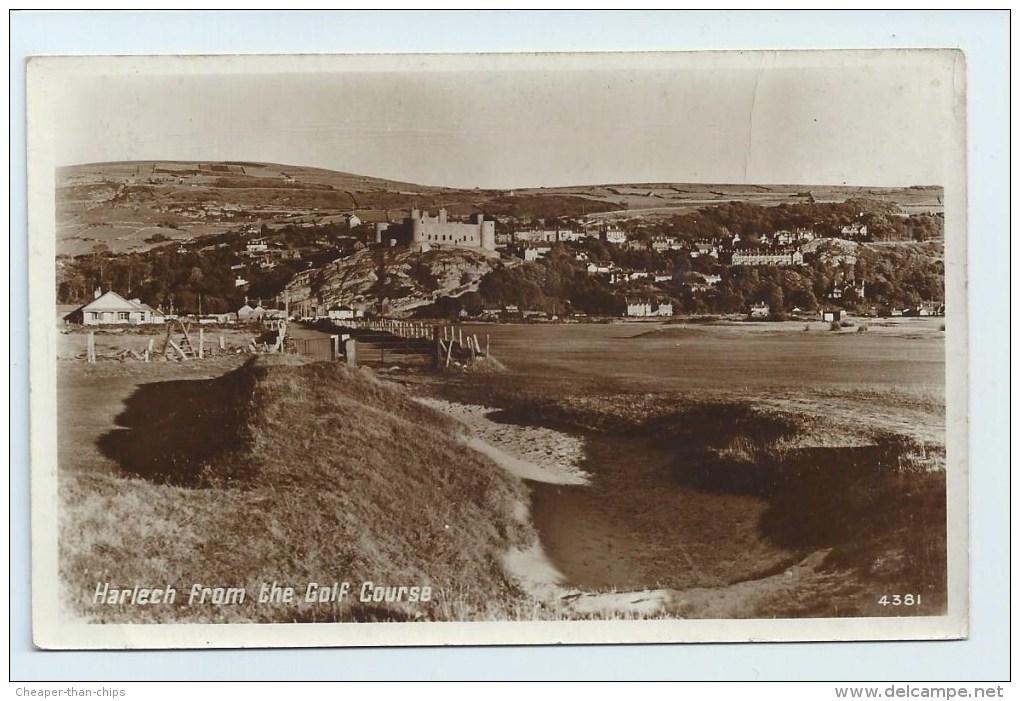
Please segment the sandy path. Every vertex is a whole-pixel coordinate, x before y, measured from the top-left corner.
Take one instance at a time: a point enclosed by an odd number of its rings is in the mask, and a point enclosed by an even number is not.
[[[578,485],[588,484],[588,476],[579,466],[583,458],[583,439],[546,428],[498,423],[486,417],[496,409],[477,405],[468,405],[430,398],[415,398],[421,403],[454,418],[470,431],[461,439],[473,449],[484,454],[504,469],[523,479],[551,484]]]

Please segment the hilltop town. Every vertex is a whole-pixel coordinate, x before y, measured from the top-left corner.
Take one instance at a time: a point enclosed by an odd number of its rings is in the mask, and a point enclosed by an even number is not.
[[[62,171],[58,195],[58,302],[76,308],[77,323],[150,323],[184,313],[214,324],[279,317],[313,319],[346,314],[551,320],[739,313],[754,318],[781,318],[843,310],[870,315],[932,315],[944,313],[941,190],[937,188],[890,189],[643,185],[504,191],[459,190],[411,185],[319,170],[261,164],[147,163],[86,165]],[[122,300],[149,308],[145,314],[95,307],[96,291],[114,290]]]

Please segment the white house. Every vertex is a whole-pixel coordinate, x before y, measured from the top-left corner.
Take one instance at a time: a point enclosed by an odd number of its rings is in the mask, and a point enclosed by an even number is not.
[[[249,253],[257,253],[266,252],[268,249],[268,244],[264,238],[256,238],[246,244],[246,251]]]
[[[713,243],[707,242],[696,242],[690,254],[691,259],[704,255],[708,255],[714,258],[719,258],[719,247]]]
[[[604,233],[604,240],[608,243],[621,244],[626,242],[627,238],[626,233],[621,229],[607,228]]]
[[[803,254],[798,250],[790,252],[774,253],[755,253],[737,252],[732,255],[731,265],[736,266],[766,266],[803,265],[804,261]]]
[[[645,317],[652,316],[652,308],[650,302],[638,302],[634,303],[628,302],[627,307],[626,316],[639,317]]]
[[[675,237],[657,237],[652,240],[651,245],[652,250],[659,252],[670,250],[679,250],[683,247],[679,240]]]
[[[258,303],[254,308],[247,303],[237,310],[237,316],[239,321],[246,321],[254,319],[260,319],[265,313],[265,309]]]
[[[551,247],[545,246],[530,246],[524,249],[524,261],[534,261],[544,257],[551,251]]]
[[[522,242],[539,242],[554,243],[558,241],[560,232],[556,229],[546,230],[541,230],[535,229],[533,230],[521,230],[514,233],[513,237],[515,241]]]
[[[97,289],[95,298],[90,302],[78,308],[65,317],[66,322],[88,325],[141,324],[164,324],[165,318],[162,312],[153,308],[137,299],[128,300],[115,292],[109,291],[102,293]]]
[[[355,309],[345,305],[341,306],[335,305],[329,308],[328,315],[330,320],[350,320],[355,318]]]
[[[859,222],[854,222],[841,227],[841,236],[847,238],[854,238],[863,237],[868,234],[868,230],[867,225]]]
[[[580,241],[588,237],[587,233],[583,231],[558,231],[558,240],[561,242],[575,242]]]

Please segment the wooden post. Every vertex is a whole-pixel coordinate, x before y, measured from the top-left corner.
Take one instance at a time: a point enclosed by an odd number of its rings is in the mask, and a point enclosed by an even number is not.
[[[347,365],[352,367],[356,366],[356,343],[354,338],[347,337],[343,342],[345,360]]]
[[[340,341],[340,335],[331,335],[330,338],[332,342],[332,355],[331,360],[339,360],[341,354]]]
[[[459,344],[462,348],[464,344],[463,337],[463,329],[459,327],[458,332],[459,340]]]
[[[490,340],[490,335],[486,333],[486,339],[485,356],[487,357],[489,356]]]
[[[147,348],[144,353],[144,358],[145,362],[149,362],[150,356],[152,354],[154,346],[154,339],[150,338],[148,342]]]
[[[165,356],[167,352],[174,322],[171,319],[167,324],[167,333],[161,350],[159,354]]]
[[[224,337],[221,333],[219,336],[219,348],[221,352],[225,352],[225,341]]]
[[[480,354],[481,352],[481,348],[478,339],[477,334],[473,334],[474,349],[475,351]]]
[[[444,347],[442,339],[440,337],[440,331],[438,327],[433,327],[433,336],[435,359],[435,365],[437,368],[441,366],[442,362]]]
[[[446,359],[445,363],[445,367],[449,368],[451,360],[452,351],[454,344],[452,337],[448,343]]]
[[[204,358],[204,329],[199,328],[198,347],[198,358],[200,359]]]
[[[87,338],[86,361],[88,363],[96,363],[95,346],[95,332],[89,331]]]
[[[169,343],[172,348],[178,352],[182,360],[186,361],[188,359],[185,353],[174,341],[170,340]]]

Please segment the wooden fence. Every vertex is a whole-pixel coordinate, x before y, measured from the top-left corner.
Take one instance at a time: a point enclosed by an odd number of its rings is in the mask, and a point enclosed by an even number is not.
[[[444,368],[450,366],[452,361],[467,362],[489,356],[489,334],[484,334],[484,340],[480,340],[478,334],[464,330],[463,326],[385,319],[364,321],[351,321],[345,327],[354,334],[377,344],[380,349],[380,361],[385,362],[386,352],[432,356],[436,367]]]

